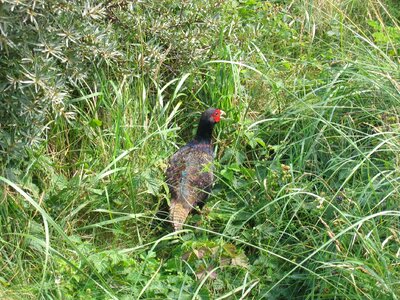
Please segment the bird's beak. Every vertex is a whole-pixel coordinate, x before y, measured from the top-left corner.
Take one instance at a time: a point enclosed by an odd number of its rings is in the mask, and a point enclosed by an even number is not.
[[[222,110],[220,110],[220,119],[227,119],[225,118],[226,114],[223,110]]]

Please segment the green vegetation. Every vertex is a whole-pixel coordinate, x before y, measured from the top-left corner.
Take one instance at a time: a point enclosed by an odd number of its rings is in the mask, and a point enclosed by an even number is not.
[[[400,299],[400,294],[400,116],[400,6],[397,0],[203,1],[109,1],[3,0],[0,5],[0,251],[0,299]],[[159,219],[157,212],[168,203],[168,190],[164,181],[167,158],[193,136],[200,113],[210,105],[227,111],[228,119],[216,126],[216,180],[213,192],[202,213],[190,215],[183,232],[173,233],[170,224]]]

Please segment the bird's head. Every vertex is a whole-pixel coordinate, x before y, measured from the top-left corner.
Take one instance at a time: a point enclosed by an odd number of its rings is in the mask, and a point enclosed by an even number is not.
[[[222,110],[214,108],[210,108],[208,109],[202,113],[195,138],[195,140],[200,140],[211,141],[212,133],[214,125],[219,122],[223,117],[225,113]]]
[[[201,117],[201,120],[203,120],[212,124],[218,123],[225,114],[225,112],[220,109],[213,108],[209,108],[204,112],[203,113]]]

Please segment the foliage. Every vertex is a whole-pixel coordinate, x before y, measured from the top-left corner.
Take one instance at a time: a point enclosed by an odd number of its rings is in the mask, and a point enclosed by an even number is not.
[[[0,194],[0,249],[2,254],[0,296],[7,299],[53,298],[58,299],[246,299],[398,299],[400,294],[398,261],[400,242],[398,231],[400,174],[400,142],[399,27],[394,3],[387,1],[177,1],[13,1],[2,1],[0,23],[0,104],[1,189]],[[210,105],[228,111],[228,118],[216,127],[216,182],[211,196],[201,214],[191,214],[183,231],[172,234],[170,223],[161,216],[170,199],[163,175],[168,157],[193,135],[199,114]]]

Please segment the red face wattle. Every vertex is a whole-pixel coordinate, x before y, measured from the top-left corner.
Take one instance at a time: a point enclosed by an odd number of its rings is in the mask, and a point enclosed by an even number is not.
[[[220,120],[221,114],[221,110],[219,109],[214,109],[216,110],[212,113],[212,117],[214,121],[214,122],[218,123]]]

